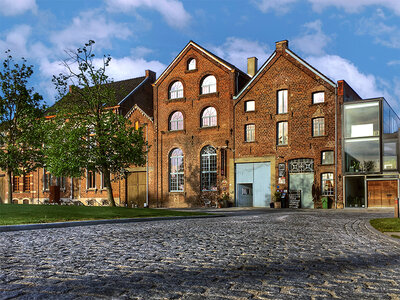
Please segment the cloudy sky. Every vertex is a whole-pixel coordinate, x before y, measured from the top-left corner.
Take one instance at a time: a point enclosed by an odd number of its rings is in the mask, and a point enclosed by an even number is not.
[[[257,56],[261,65],[272,52],[276,41],[287,39],[291,49],[333,80],[345,79],[364,98],[384,96],[399,114],[400,108],[400,0],[83,0],[0,0],[0,59],[4,58],[4,51],[11,49],[14,57],[25,57],[35,68],[35,76],[32,83],[50,105],[54,102],[56,93],[51,81],[52,76],[63,70],[59,62],[66,58],[65,49],[75,49],[91,39],[96,41],[95,52],[99,55],[110,54],[113,59],[108,74],[115,80],[125,79],[143,75],[145,69],[152,69],[159,75],[163,70],[191,39],[245,71],[247,57]]]

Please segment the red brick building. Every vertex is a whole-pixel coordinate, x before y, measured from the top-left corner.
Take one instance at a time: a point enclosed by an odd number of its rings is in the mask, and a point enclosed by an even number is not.
[[[245,84],[250,79],[248,75],[195,43],[190,41],[160,76],[154,84],[154,112],[156,143],[154,148],[156,157],[154,167],[156,171],[155,186],[155,201],[152,205],[167,207],[201,206],[205,204],[201,200],[201,194],[211,198],[213,194],[220,194],[229,190],[230,172],[228,161],[233,158],[233,97]]]

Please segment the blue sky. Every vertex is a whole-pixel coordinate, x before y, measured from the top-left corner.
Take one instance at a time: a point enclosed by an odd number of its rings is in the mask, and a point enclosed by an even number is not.
[[[261,65],[274,49],[276,41],[287,39],[291,49],[333,80],[345,79],[364,98],[384,96],[399,114],[400,104],[400,0],[102,0],[0,0],[0,59],[4,58],[4,50],[11,49],[14,57],[25,57],[35,68],[35,75],[32,83],[50,105],[54,102],[56,93],[51,81],[52,75],[60,73],[63,69],[60,63],[66,56],[64,49],[77,49],[90,39],[96,40],[95,52],[99,55],[110,54],[113,58],[108,73],[115,81],[143,75],[145,69],[152,69],[159,75],[187,43],[191,39],[245,71],[247,57],[257,56]]]

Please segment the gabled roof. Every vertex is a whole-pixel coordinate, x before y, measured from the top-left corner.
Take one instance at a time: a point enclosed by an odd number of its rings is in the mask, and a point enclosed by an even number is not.
[[[221,58],[209,51],[199,45],[191,40],[175,58],[168,66],[155,82],[154,84],[157,84],[174,64],[185,52],[189,47],[193,47],[200,51],[209,57],[222,65],[230,71],[237,71],[244,74],[247,76],[249,76],[240,70],[240,69]]]
[[[115,98],[111,100],[108,106],[112,107],[121,104],[126,98],[128,96],[140,85],[145,81],[146,77],[142,75],[142,77],[133,78],[114,82],[112,82],[105,85],[113,89],[115,94]],[[52,106],[48,108],[45,114],[48,115],[52,115],[56,113],[58,109],[60,109],[67,101],[71,101],[74,97],[64,97],[59,100]],[[78,105],[81,103],[77,103]]]
[[[127,119],[132,115],[134,111],[138,110],[141,114],[147,118],[152,122],[153,122],[153,118],[150,116],[136,104],[129,110],[129,112],[125,115],[125,119],[126,117]]]
[[[310,65],[305,61],[293,52],[290,50],[286,48],[285,51],[287,53],[301,64],[307,68],[312,72],[317,75],[329,84],[334,87],[336,87],[336,83],[321,73],[316,69]],[[269,64],[273,59],[276,55],[277,53],[275,50],[272,54],[257,72],[252,78],[245,86],[237,95],[232,98],[235,99],[235,100],[239,98],[244,92],[257,78]]]

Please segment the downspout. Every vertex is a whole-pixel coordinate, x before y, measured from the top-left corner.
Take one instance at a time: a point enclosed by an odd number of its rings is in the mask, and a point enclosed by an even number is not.
[[[71,192],[70,199],[73,200],[73,177],[71,177]]]
[[[335,178],[336,182],[334,182],[335,186],[335,209],[337,209],[337,204],[338,194],[337,196],[338,187],[337,189],[338,183],[338,139],[337,134],[338,136],[338,132],[337,125],[338,127],[337,113],[337,109],[338,105],[337,100],[338,102],[337,88],[337,84],[336,82],[335,91]]]
[[[146,150],[146,206],[148,209],[149,205],[149,172],[148,155],[148,149],[149,151],[148,142],[148,123],[146,123],[146,143],[147,141]]]
[[[40,193],[39,195],[39,191],[40,185],[39,187],[40,183],[40,178],[39,167],[37,170],[37,176],[38,180],[37,187],[38,187],[37,189],[37,193],[38,197],[37,200],[38,204],[40,204],[39,199]]]
[[[234,194],[234,203],[235,207],[237,205],[236,192],[236,171],[235,160],[235,156],[236,150],[235,152],[236,138],[236,133],[235,128],[236,130],[235,123],[236,125],[235,119],[236,113],[235,111],[237,102],[236,101],[235,97],[233,97],[234,101],[233,108],[233,150],[232,148],[233,156],[233,171],[234,176],[233,180],[234,184],[233,190]],[[238,85],[237,84],[236,90],[237,88],[237,94],[239,91]],[[237,81],[238,79],[239,74],[237,72]]]

